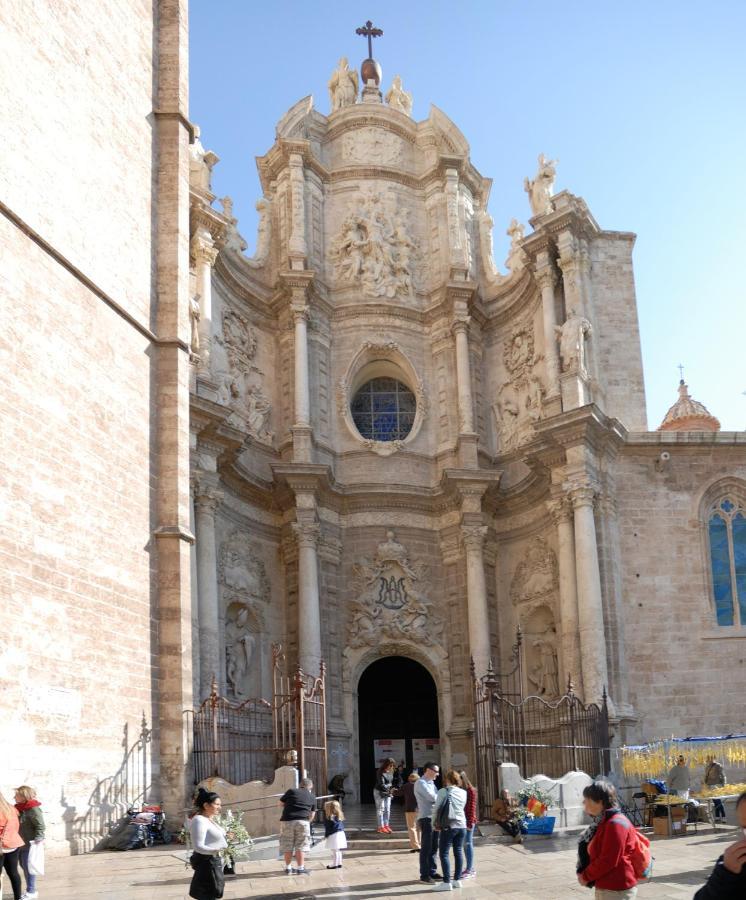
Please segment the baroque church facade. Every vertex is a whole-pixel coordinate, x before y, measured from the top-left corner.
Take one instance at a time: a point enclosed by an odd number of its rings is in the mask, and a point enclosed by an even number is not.
[[[328,113],[306,96],[281,117],[273,145],[257,161],[263,194],[253,255],[248,252],[229,198],[215,199],[210,176],[219,159],[188,119],[185,3],[158,3],[159,16],[128,25],[131,42],[107,47],[104,22],[63,23],[100,76],[88,103],[108,109],[111,58],[124,68],[148,53],[152,64],[128,82],[124,145],[92,131],[93,114],[61,89],[76,68],[73,55],[62,57],[52,78],[41,52],[23,64],[80,128],[79,143],[49,159],[49,124],[40,112],[12,108],[27,152],[4,169],[2,239],[12,313],[1,340],[11,381],[5,418],[13,435],[3,556],[10,625],[3,669],[16,675],[4,698],[13,723],[6,737],[20,754],[12,775],[62,799],[51,813],[59,846],[87,849],[80,835],[121,761],[121,733],[149,721],[153,791],[176,814],[190,791],[190,736],[183,715],[217,686],[232,701],[270,695],[272,643],[310,674],[326,663],[329,770],[349,772],[354,795],[372,758],[369,731],[359,689],[367,671],[403,658],[422,667],[432,686],[436,718],[419,738],[437,738],[442,760],[472,761],[472,675],[507,666],[518,628],[523,633],[524,691],[553,699],[569,682],[587,703],[608,695],[614,741],[743,730],[746,671],[746,465],[743,433],[725,433],[682,383],[679,399],[657,431],[648,431],[632,262],[634,234],[602,229],[581,197],[555,188],[555,162],[541,155],[535,177],[526,181],[528,229],[513,220],[505,272],[493,260],[489,181],[471,164],[467,139],[435,105],[419,123],[398,75],[385,96],[376,64],[366,59],[362,84],[343,58],[331,78]],[[9,4],[7,23],[23,47],[22,4]],[[108,171],[125,158],[130,176],[126,193]],[[45,652],[41,661],[19,650],[31,632]],[[82,191],[88,204],[78,229],[68,227]],[[407,684],[396,697],[407,714]]]

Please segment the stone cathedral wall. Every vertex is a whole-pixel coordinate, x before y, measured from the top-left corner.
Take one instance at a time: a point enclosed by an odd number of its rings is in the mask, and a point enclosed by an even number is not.
[[[746,483],[746,466],[743,451],[735,446],[713,446],[703,440],[701,446],[680,446],[642,441],[626,447],[619,457],[617,476],[621,563],[625,615],[627,672],[631,701],[640,718],[628,738],[652,739],[671,734],[723,734],[746,731],[746,658],[743,630],[718,627],[710,595],[707,538],[701,501],[706,492],[719,483]],[[659,459],[662,449],[671,454],[661,470]]]
[[[153,3],[99,2],[82,13],[71,4],[8,0],[0,12],[3,127],[14,139],[3,143],[0,192],[3,202],[53,249],[47,253],[5,217],[0,218],[3,312],[0,346],[5,376],[1,415],[5,465],[1,485],[0,575],[4,640],[0,649],[0,741],[4,757],[0,789],[12,800],[14,786],[26,782],[36,787],[45,809],[49,851],[79,853],[94,847],[106,823],[145,788],[132,773],[143,766],[143,753],[125,756],[139,738],[142,718],[153,729],[156,633],[152,494],[155,483],[154,358],[149,340],[52,256],[56,251],[146,328],[153,327],[154,39]],[[156,740],[144,752],[148,783]]]

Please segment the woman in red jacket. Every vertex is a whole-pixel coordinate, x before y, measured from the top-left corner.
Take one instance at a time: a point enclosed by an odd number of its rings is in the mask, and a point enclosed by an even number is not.
[[[628,818],[620,812],[616,791],[611,783],[600,780],[586,787],[583,792],[585,812],[597,820],[596,828],[587,848],[590,861],[578,874],[578,881],[585,886],[595,886],[595,900],[633,900],[637,895],[637,881],[631,857],[636,840],[634,828]]]

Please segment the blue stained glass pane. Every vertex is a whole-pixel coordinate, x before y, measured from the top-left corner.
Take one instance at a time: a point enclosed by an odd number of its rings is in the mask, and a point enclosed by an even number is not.
[[[403,393],[398,393],[398,404],[400,412],[409,412],[414,413],[416,405],[415,398],[411,392]]]
[[[718,626],[734,625],[734,614],[730,566],[730,553],[728,543],[727,524],[719,515],[712,515],[709,524],[710,548],[714,596]]]
[[[353,420],[360,434],[365,438],[370,438],[372,435],[372,418],[370,414],[356,413],[358,414],[353,414]]]
[[[377,378],[368,383],[372,392],[395,392],[398,383],[395,379],[387,378]]]
[[[721,509],[723,509],[726,513],[730,513],[735,507],[733,503],[729,499],[725,499],[721,504]]]
[[[371,402],[371,398],[370,394],[364,393],[358,393],[354,398],[351,405],[351,409],[353,414],[360,412],[370,412]]]
[[[736,580],[736,588],[740,612],[740,621],[742,625],[746,625],[746,519],[740,511],[732,520],[732,533]]]
[[[373,412],[395,412],[397,408],[397,395],[394,393],[379,393],[373,395]]]

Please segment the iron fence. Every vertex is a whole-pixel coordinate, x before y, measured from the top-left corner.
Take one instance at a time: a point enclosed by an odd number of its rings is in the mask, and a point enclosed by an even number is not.
[[[290,676],[285,671],[285,657],[279,644],[272,647],[272,699],[252,698],[237,703],[220,696],[215,678],[210,695],[193,714],[193,772],[195,785],[210,776],[218,776],[233,784],[240,784],[255,780],[271,781],[277,767],[297,763],[300,773],[307,772],[317,786],[326,786],[325,666],[322,662],[319,677],[308,676],[298,669]]]

